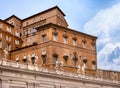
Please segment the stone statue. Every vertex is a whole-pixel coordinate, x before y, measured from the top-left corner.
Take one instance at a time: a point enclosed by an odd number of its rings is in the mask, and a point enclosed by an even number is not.
[[[8,53],[7,49],[6,48],[3,50],[4,54],[4,58],[7,59]]]
[[[33,64],[37,64],[38,60],[38,56],[35,56],[35,63]]]
[[[32,53],[31,60],[32,64],[35,64],[35,53]]]
[[[79,75],[81,72],[81,66],[79,64],[77,72]]]
[[[27,59],[26,55],[24,55],[23,58],[23,62],[26,63]]]
[[[112,72],[112,80],[117,80],[118,78],[118,74],[114,72]]]
[[[16,58],[16,62],[19,62],[19,56],[17,54]]]
[[[64,70],[62,69],[63,63],[64,62],[60,62],[56,61],[56,64],[55,69],[58,70]]]
[[[28,63],[31,64],[31,57],[29,53],[28,56]]]
[[[83,65],[81,69],[82,70],[82,74],[85,75],[85,66]]]

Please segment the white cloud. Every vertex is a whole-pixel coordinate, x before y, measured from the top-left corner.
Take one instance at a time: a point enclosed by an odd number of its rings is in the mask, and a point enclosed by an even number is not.
[[[85,32],[89,33],[98,37],[98,41],[97,42],[98,46],[96,47],[102,47],[102,49],[100,50],[98,50],[98,65],[99,63],[98,67],[106,69],[110,69],[112,68],[114,70],[120,70],[120,63],[118,63],[117,64],[118,60],[120,62],[120,58],[119,57],[117,58],[113,58],[113,62],[107,62],[109,58],[108,59],[109,54],[113,51],[115,47],[119,46],[120,48],[119,38],[120,40],[120,35],[117,33],[120,33],[120,10],[119,12],[120,8],[120,3],[116,4],[109,8],[101,10],[97,13],[95,17],[94,17],[90,20],[84,25],[84,32]]]
[[[120,70],[120,57],[119,55],[117,55],[118,57],[117,58],[113,56],[112,61],[109,61],[110,58],[111,60],[110,55],[112,55],[112,52],[117,53],[115,52],[120,52],[115,50],[117,48],[115,47],[120,47],[120,43],[112,44],[113,43],[109,43],[105,45],[98,53],[98,59],[99,57],[98,62],[98,67],[104,69],[113,70]],[[119,68],[119,69],[118,69],[118,68]]]

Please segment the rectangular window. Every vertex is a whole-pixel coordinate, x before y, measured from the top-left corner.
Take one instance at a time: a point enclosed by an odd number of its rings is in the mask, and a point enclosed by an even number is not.
[[[11,41],[11,37],[10,36],[6,36],[6,39],[7,41]]]
[[[83,65],[85,69],[87,68],[86,63],[83,64]]]
[[[19,45],[19,40],[15,40],[15,44],[18,45]]]
[[[35,21],[35,17],[33,20],[33,24]]]
[[[86,49],[86,43],[84,42],[82,44],[84,49],[85,47]]]
[[[2,48],[2,41],[0,41],[0,48]]]
[[[95,65],[92,64],[92,70],[95,70]]]
[[[42,35],[42,42],[46,42],[46,35]]]
[[[15,30],[15,35],[18,37],[20,37],[20,33],[16,31]]]
[[[0,38],[2,38],[2,33],[0,33]]]
[[[91,45],[92,50],[95,50],[95,45]]]
[[[10,32],[11,32],[11,27],[10,29],[7,25],[7,31]]]
[[[78,65],[77,64],[77,59],[74,59],[73,62],[74,66]]]
[[[57,35],[53,35],[53,41],[57,41]]]
[[[63,41],[66,45],[67,41],[67,38],[64,37],[63,40]]]
[[[26,22],[26,26],[29,25],[29,22]]]
[[[56,64],[57,61],[57,57],[53,56],[53,64]]]
[[[73,45],[76,46],[77,45],[77,41],[75,40],[73,40]]]
[[[2,28],[2,26],[4,25],[0,24],[0,28]]]
[[[7,44],[7,50],[10,51],[11,49],[11,45],[9,44]]]
[[[35,33],[37,32],[36,27],[33,27],[33,28],[32,32]]]

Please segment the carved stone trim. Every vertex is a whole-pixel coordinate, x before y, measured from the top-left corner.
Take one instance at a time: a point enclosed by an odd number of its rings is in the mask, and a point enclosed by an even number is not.
[[[54,35],[58,35],[58,32],[55,31],[51,33]]]
[[[82,40],[83,43],[87,43],[87,41],[85,38],[83,39]]]
[[[68,38],[68,35],[66,34],[63,35],[64,38]]]
[[[76,41],[77,41],[77,37],[75,35],[72,39]]]
[[[41,57],[46,57],[47,55],[46,54],[42,54]]]
[[[66,60],[68,60],[69,57],[66,55],[65,55],[62,57]]]
[[[87,59],[83,59],[83,63],[87,63]]]
[[[53,54],[54,57],[58,57],[58,54],[56,53]]]
[[[96,61],[94,60],[90,62],[94,65],[96,64]]]
[[[91,45],[95,46],[95,42],[91,42]]]

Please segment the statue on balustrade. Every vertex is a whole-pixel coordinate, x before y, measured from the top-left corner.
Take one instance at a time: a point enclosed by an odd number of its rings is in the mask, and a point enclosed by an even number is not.
[[[81,69],[82,70],[82,74],[85,75],[86,74],[85,69],[86,68],[84,64]]]
[[[23,57],[23,62],[26,63],[27,61],[27,56],[25,54]]]
[[[19,56],[17,54],[16,58],[16,62],[19,62]]]
[[[28,56],[28,63],[31,64],[32,62],[31,61],[31,57],[29,53]]]
[[[55,69],[58,70],[64,70],[62,69],[63,65],[63,62],[60,62],[56,61],[56,64]]]
[[[38,60],[38,56],[36,55],[34,54],[36,53],[32,53],[32,55],[28,54],[28,63],[33,64],[31,65],[37,64]]]
[[[79,74],[81,74],[81,66],[79,64],[77,72]]]
[[[7,59],[8,55],[8,50],[6,48],[2,51],[4,52],[4,57],[2,58]]]

